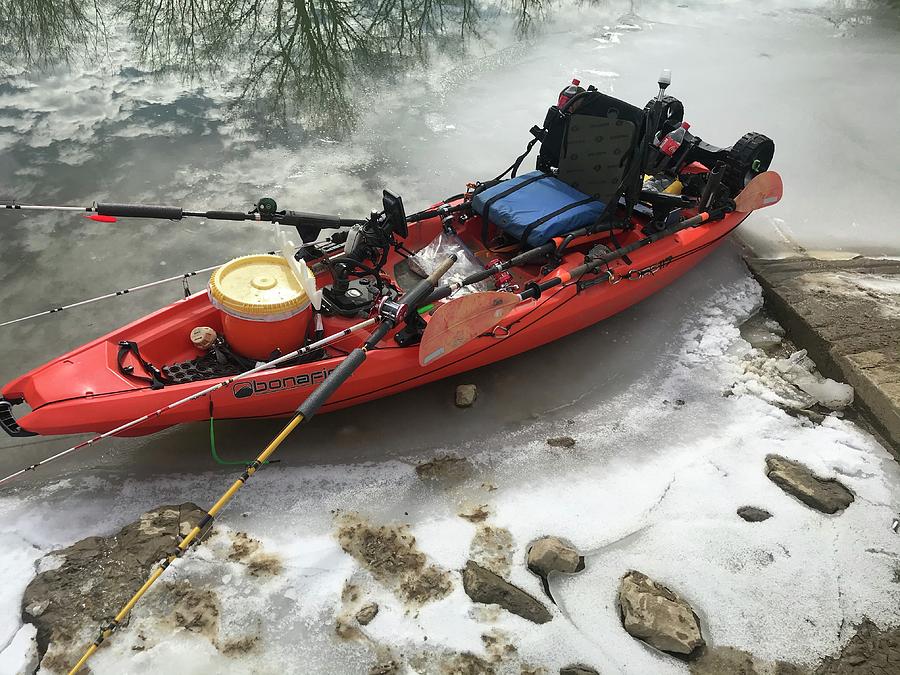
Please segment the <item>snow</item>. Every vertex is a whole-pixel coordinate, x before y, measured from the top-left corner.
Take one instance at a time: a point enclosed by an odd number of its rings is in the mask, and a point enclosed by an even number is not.
[[[0,652],[0,673],[11,675],[29,675],[33,672],[37,665],[38,652],[36,642],[36,628],[30,624],[21,626],[5,649]]]
[[[4,582],[0,587],[0,648],[5,648],[17,642],[16,636],[21,627],[20,614],[20,605],[25,586],[34,574],[36,561],[41,557],[42,551],[23,536],[4,528],[0,533],[0,569],[4,574]]]

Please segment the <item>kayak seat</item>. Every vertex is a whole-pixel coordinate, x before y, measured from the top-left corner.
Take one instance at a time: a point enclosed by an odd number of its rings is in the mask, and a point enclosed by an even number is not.
[[[559,177],[589,194],[599,193],[611,196],[618,182],[630,168],[634,168],[635,151],[638,147],[640,132],[644,125],[644,111],[628,103],[598,91],[587,91],[576,95],[563,107],[552,106],[548,111],[538,136],[541,142],[536,168],[545,172],[558,171]],[[591,162],[592,157],[600,161]]]
[[[500,183],[478,193],[472,199],[472,209],[511,237],[531,247],[541,246],[554,237],[563,235],[576,229],[593,225],[604,211],[605,203],[595,197],[587,195],[550,174],[539,171],[533,171]]]
[[[614,229],[605,206],[617,204],[632,178],[636,178],[640,130],[643,126],[643,111],[629,104],[597,91],[587,91],[576,95],[561,110],[554,105],[549,111],[542,130],[536,128],[531,131],[542,143],[535,171],[516,177],[515,172],[524,155],[515,161],[511,169],[514,177],[483,190],[472,198],[473,210],[510,237],[529,247],[541,246],[553,238],[583,227],[596,231]]]

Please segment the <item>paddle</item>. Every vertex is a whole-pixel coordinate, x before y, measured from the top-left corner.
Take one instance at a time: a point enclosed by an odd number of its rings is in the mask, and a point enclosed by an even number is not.
[[[736,198],[733,204],[701,213],[629,245],[594,258],[587,258],[584,264],[567,271],[561,269],[557,276],[541,283],[531,283],[522,293],[488,292],[466,295],[440,306],[430,318],[419,347],[419,365],[428,365],[465,344],[475,337],[491,330],[522,301],[539,297],[542,292],[575,279],[631,252],[684,229],[720,219],[730,212],[746,213],[775,204],[781,199],[783,192],[782,180],[776,172],[768,171],[755,176]]]
[[[755,210],[773,205],[783,197],[783,184],[780,175],[773,171],[766,171],[754,177],[735,198],[735,211],[743,213],[749,213]]]
[[[507,292],[488,291],[467,295],[440,306],[431,318],[423,335],[419,353],[420,365],[425,365],[458,348],[495,325],[521,302],[521,296]]]
[[[200,542],[204,532],[208,531],[217,515],[231,500],[237,492],[266,462],[292,432],[303,423],[308,422],[327,401],[354,373],[365,361],[369,351],[377,348],[377,344],[399,323],[424,300],[437,284],[439,280],[457,260],[456,255],[451,255],[438,265],[434,271],[396,301],[382,304],[379,317],[380,323],[363,345],[350,352],[326,378],[299,406],[289,422],[208,511],[206,516],[181,540],[174,550],[161,559],[145,582],[112,619],[102,626],[97,637],[70,671],[69,675],[77,673],[97,650],[126,620],[135,605],[173,562],[184,555],[190,546]]]

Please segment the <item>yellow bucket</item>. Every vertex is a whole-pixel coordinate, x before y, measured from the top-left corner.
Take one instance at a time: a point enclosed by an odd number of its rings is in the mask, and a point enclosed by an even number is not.
[[[224,335],[230,346],[241,355],[258,360],[268,360],[276,350],[283,354],[295,350],[303,344],[311,317],[310,300],[286,259],[276,255],[251,255],[235,259],[220,267],[211,277],[208,289],[212,304],[222,312]]]

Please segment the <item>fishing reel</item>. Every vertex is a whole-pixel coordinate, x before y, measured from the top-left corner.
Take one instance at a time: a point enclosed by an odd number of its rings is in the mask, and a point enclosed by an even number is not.
[[[274,199],[267,197],[262,197],[254,206],[254,210],[250,213],[259,213],[264,218],[270,218],[276,215],[278,211],[277,203]]]

